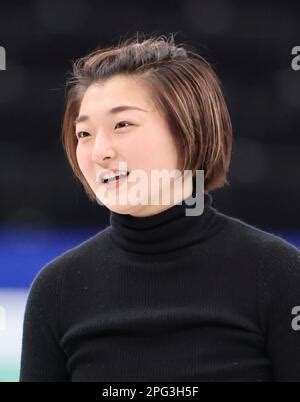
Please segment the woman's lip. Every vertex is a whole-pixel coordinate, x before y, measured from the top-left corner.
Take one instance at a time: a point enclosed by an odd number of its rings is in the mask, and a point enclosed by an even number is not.
[[[96,182],[103,184],[103,178],[107,177],[108,176],[114,175],[118,175],[123,173],[127,171],[125,170],[103,170],[103,171],[98,173],[96,177]],[[127,170],[128,175],[130,174],[129,170],[128,172]]]
[[[102,183],[103,187],[104,186],[106,187],[104,188],[111,189],[119,187],[120,183],[121,182],[126,180],[124,179],[127,179],[130,173],[129,172],[127,176],[123,176],[120,178],[111,182],[106,183]]]

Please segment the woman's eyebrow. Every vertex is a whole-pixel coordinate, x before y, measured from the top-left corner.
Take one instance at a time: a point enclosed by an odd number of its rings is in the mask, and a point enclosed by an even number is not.
[[[130,110],[136,110],[145,112],[149,112],[146,110],[135,106],[123,105],[119,105],[121,106],[117,106],[111,109],[106,113],[111,114],[115,114],[119,113],[123,111]],[[89,116],[85,115],[80,115],[82,116],[79,116],[75,119],[73,124],[75,125],[81,122],[83,122],[89,120]]]

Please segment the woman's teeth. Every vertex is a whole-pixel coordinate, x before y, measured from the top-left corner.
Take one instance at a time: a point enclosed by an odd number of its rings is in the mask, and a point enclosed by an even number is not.
[[[105,184],[106,183],[111,182],[115,180],[118,180],[120,178],[125,177],[129,175],[129,172],[125,172],[127,173],[122,173],[118,175],[114,176],[111,177],[103,180]]]

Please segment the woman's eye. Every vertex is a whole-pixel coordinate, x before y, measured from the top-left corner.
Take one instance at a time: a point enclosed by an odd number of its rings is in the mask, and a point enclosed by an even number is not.
[[[90,134],[88,133],[83,131],[81,132],[76,133],[76,137],[79,138],[85,138],[80,135],[82,134]]]
[[[120,121],[122,122],[118,122],[115,127],[116,129],[118,125],[121,124],[126,124],[130,126],[131,124],[125,121]],[[120,128],[122,128],[121,126]]]
[[[121,121],[116,124],[115,128],[123,128],[131,125],[131,124],[125,121]],[[82,131],[77,133],[76,134],[77,139],[85,138],[87,135],[91,135],[88,132]],[[117,126],[122,125],[119,127]]]

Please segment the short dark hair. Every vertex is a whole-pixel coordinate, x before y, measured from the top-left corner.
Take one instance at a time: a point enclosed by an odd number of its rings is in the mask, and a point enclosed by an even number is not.
[[[175,45],[174,34],[157,36],[153,35],[148,36],[138,35],[122,41],[118,45],[96,50],[84,57],[73,62],[73,70],[66,84],[66,103],[63,121],[62,136],[63,145],[69,162],[74,173],[83,185],[90,199],[95,200],[95,195],[82,173],[79,167],[76,156],[77,139],[75,135],[74,121],[78,115],[82,99],[86,90],[91,84],[108,79],[116,75],[134,76],[142,81],[149,89],[155,103],[165,118],[172,134],[181,149],[180,154],[182,158],[181,170],[190,169],[194,173],[196,169],[204,169],[204,188],[206,193],[229,184],[227,178],[231,158],[232,140],[232,129],[230,115],[223,95],[220,81],[210,63],[195,51],[190,45]]]

